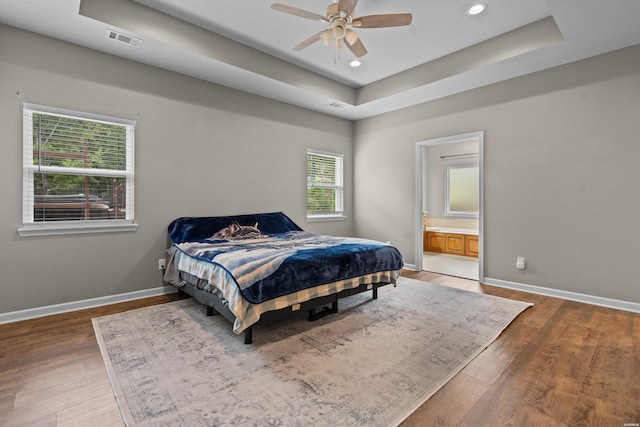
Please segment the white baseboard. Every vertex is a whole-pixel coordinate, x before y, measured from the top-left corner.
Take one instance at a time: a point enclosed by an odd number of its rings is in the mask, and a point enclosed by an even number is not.
[[[171,285],[126,293],[70,302],[47,306],[4,313],[0,313],[0,324],[8,323],[46,316],[85,309],[95,307],[156,296],[169,294],[177,292],[176,288]]]
[[[543,287],[502,280],[499,279],[485,278],[483,283],[500,287],[548,296],[589,304],[611,308],[633,312],[640,313],[640,303],[613,299],[585,294],[578,293]]]
[[[415,268],[417,267],[413,264],[407,264],[405,263],[403,267],[403,269],[404,269],[415,271],[419,271]]]

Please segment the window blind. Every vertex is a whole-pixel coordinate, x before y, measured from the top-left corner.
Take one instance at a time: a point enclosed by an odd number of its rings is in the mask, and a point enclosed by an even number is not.
[[[312,216],[343,215],[343,156],[338,154],[326,153],[308,150],[307,155],[307,212],[308,216]]]
[[[110,118],[48,107],[25,105],[23,112],[24,149],[23,154],[23,225],[72,222],[81,223],[89,221],[133,221],[133,179],[134,175],[133,160],[134,122],[124,119]]]

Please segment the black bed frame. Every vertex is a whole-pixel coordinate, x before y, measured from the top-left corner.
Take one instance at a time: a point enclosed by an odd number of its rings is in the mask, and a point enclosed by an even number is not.
[[[344,290],[340,292],[325,296],[315,298],[302,303],[276,310],[263,313],[260,318],[259,322],[270,322],[282,319],[300,311],[308,311],[308,320],[313,321],[330,314],[338,312],[338,300],[345,297],[372,290],[372,299],[377,299],[378,289],[379,287],[390,284],[389,282],[382,282],[373,284],[362,284],[357,287]],[[226,304],[216,295],[210,292],[204,291],[188,282],[178,290],[191,296],[199,302],[205,305],[207,316],[211,316],[216,312],[232,323],[235,321],[235,317]],[[251,344],[253,339],[253,326],[244,330],[244,344]]]

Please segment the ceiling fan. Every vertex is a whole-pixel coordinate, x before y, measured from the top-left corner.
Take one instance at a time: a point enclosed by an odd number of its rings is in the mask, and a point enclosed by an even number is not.
[[[412,22],[412,15],[408,13],[371,15],[358,17],[353,16],[358,0],[340,0],[329,5],[326,12],[326,16],[294,7],[279,3],[272,4],[272,9],[305,18],[319,21],[328,24],[329,28],[313,35],[294,47],[293,50],[301,50],[320,40],[327,45],[332,44],[337,51],[346,45],[356,57],[361,57],[368,53],[354,28],[374,28],[406,26]]]

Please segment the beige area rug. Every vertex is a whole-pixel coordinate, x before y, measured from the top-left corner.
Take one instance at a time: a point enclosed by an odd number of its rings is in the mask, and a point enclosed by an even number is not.
[[[189,299],[93,319],[96,334],[121,413],[127,425],[180,426],[231,426],[244,425],[267,426],[343,426],[350,425],[387,426],[399,424],[492,342],[530,304],[402,278],[397,287],[387,286],[379,289],[379,299],[373,301],[369,292],[341,300],[339,313],[311,323],[300,317],[268,325],[254,327],[254,344],[245,345],[242,337],[231,333],[231,324],[220,316],[205,317],[205,307]]]

